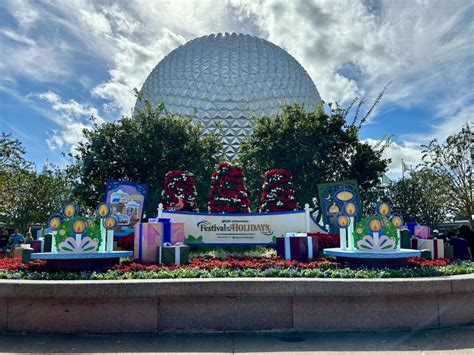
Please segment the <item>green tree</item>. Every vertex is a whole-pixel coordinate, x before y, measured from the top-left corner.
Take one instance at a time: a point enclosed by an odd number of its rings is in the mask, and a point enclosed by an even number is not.
[[[0,221],[10,224],[24,230],[31,224],[44,224],[51,213],[58,212],[62,204],[71,198],[71,183],[65,172],[54,166],[39,173],[33,169],[33,164],[24,158],[25,150],[20,141],[14,138],[9,134],[2,133],[0,137]]]
[[[430,171],[443,183],[443,192],[448,198],[449,207],[452,213],[469,219],[470,223],[474,227],[472,216],[474,213],[474,202],[473,197],[474,189],[474,185],[472,173],[473,166],[472,155],[473,151],[474,133],[469,124],[465,124],[459,133],[449,136],[446,141],[441,143],[436,139],[432,140],[429,144],[423,146],[423,169]]]
[[[20,141],[16,139],[10,134],[2,132],[0,136],[0,173],[3,173],[11,169],[20,169],[24,170],[30,168],[32,164],[23,157],[26,152]]]
[[[190,170],[194,175],[198,192],[198,198],[207,196],[208,184],[213,167],[218,162],[221,149],[220,139],[215,135],[204,135],[201,127],[192,124],[189,117],[177,117],[166,112],[163,104],[154,109],[149,102],[145,101],[142,109],[136,111],[133,117],[122,117],[119,121],[98,125],[94,123],[94,129],[84,131],[85,140],[78,145],[73,165],[68,168],[77,177],[76,195],[80,197],[87,206],[94,207],[105,198],[106,179],[122,180],[149,184],[148,199],[145,207],[147,216],[155,216],[166,172],[176,169]],[[207,201],[200,200],[201,206],[205,206]]]
[[[430,228],[435,228],[446,219],[449,211],[448,204],[448,199],[444,191],[444,183],[430,170],[421,170],[419,171],[413,171],[409,177],[391,183],[386,189],[388,199],[392,205],[392,210],[402,215],[405,221],[418,222],[430,226]]]
[[[297,199],[301,204],[309,203],[317,197],[317,184],[325,182],[338,181],[346,179],[356,179],[361,189],[362,200],[366,191],[379,184],[379,177],[386,171],[389,160],[381,158],[384,146],[373,147],[359,140],[358,134],[362,126],[375,105],[375,103],[369,111],[361,120],[357,117],[362,103],[359,102],[353,123],[345,123],[352,104],[347,110],[337,105],[328,104],[329,112],[325,112],[323,106],[318,107],[315,111],[306,111],[299,105],[283,106],[283,113],[274,118],[263,117],[256,120],[256,125],[252,134],[241,146],[240,159],[246,169],[246,174],[254,205],[257,201],[259,196],[254,193],[260,191],[261,175],[266,170],[278,168],[286,169],[292,173],[297,190]]]

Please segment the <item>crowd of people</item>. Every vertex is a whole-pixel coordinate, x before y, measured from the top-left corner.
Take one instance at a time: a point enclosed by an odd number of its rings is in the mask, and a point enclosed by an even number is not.
[[[28,231],[24,236],[20,232],[18,228],[14,229],[14,232],[10,235],[6,227],[3,227],[1,231],[0,238],[0,248],[4,253],[8,253],[14,248],[23,244],[30,244],[34,239],[31,232]]]

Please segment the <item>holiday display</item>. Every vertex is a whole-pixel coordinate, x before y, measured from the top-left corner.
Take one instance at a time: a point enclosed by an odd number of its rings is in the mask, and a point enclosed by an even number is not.
[[[210,200],[208,206],[211,213],[250,213],[250,204],[245,185],[245,180],[242,166],[237,163],[222,162],[217,165],[216,169],[211,176],[211,186],[209,196]]]
[[[164,209],[168,210],[191,211],[198,211],[197,200],[196,202],[197,195],[195,183],[193,176],[193,174],[185,170],[173,170],[166,173],[162,193],[162,201]]]
[[[43,238],[42,252],[36,252],[31,248],[26,255],[22,256],[25,261],[41,259],[46,259],[49,268],[57,270],[93,270],[99,267],[116,265],[120,258],[132,256],[132,252],[118,252],[113,250],[114,229],[118,222],[118,218],[113,212],[112,206],[104,203],[99,204],[96,209],[96,218],[87,218],[79,215],[79,210],[76,204],[70,202],[65,204],[59,214],[54,214],[49,217],[47,225],[52,232],[49,238]]]
[[[262,187],[261,202],[259,212],[284,212],[297,210],[297,201],[295,195],[295,188],[293,182],[293,176],[288,170],[282,169],[270,169],[263,176],[264,179]]]
[[[142,223],[135,225],[134,252],[134,258],[146,262],[157,262],[157,249],[167,243],[173,245],[184,242],[184,223],[172,223],[169,218],[159,218],[157,219],[152,219],[152,221],[148,223]]]
[[[329,248],[324,250],[324,254],[330,256],[334,256],[341,260],[348,261],[356,266],[399,267],[407,263],[407,258],[420,256],[421,252],[415,249],[401,249],[401,232],[400,230],[403,226],[403,218],[399,215],[392,212],[389,204],[383,201],[379,202],[376,207],[376,215],[368,216],[356,222],[357,207],[353,202],[348,201],[340,208],[341,212],[335,215],[334,220],[339,229],[340,241],[340,248]]]

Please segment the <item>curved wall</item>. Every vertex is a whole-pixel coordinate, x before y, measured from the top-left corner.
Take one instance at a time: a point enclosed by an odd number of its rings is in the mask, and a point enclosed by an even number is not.
[[[370,330],[415,328],[447,326],[474,322],[474,274],[441,278],[356,280],[312,279],[204,279],[162,280],[98,281],[0,281],[0,330],[44,332],[122,332],[189,331],[229,331],[292,330],[304,331],[315,330]]]

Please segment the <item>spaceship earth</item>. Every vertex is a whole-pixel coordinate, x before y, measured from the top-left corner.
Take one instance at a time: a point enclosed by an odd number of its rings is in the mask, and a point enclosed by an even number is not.
[[[280,112],[283,104],[303,103],[306,109],[313,109],[321,100],[315,85],[303,67],[293,57],[280,47],[266,40],[249,35],[230,33],[218,33],[198,38],[190,41],[172,51],[156,65],[145,81],[141,90],[142,97],[151,101],[153,107],[163,101],[168,112],[173,114],[191,116],[194,122],[202,125],[205,132],[216,132],[222,136],[224,151],[228,159],[236,159],[240,146],[240,141],[248,136],[252,131],[256,117],[265,116],[273,117]],[[142,103],[137,102],[136,108]]]

